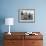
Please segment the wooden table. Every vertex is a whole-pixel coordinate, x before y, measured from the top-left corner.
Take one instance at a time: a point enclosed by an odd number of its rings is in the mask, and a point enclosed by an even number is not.
[[[37,33],[39,35],[25,35],[26,32],[11,32],[11,35],[8,35],[6,31],[4,34],[4,46],[43,46],[43,35],[39,32],[34,32],[32,33]]]

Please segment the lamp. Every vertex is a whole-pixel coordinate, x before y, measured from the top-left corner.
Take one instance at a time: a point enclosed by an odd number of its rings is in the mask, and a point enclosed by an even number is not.
[[[10,25],[14,25],[14,18],[5,18],[5,25],[9,25],[9,30],[8,34],[11,35],[10,30]]]

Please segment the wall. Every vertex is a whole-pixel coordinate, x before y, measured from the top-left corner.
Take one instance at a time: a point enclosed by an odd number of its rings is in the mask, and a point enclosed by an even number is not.
[[[12,32],[17,31],[22,31],[20,32],[26,31],[30,31],[28,32],[35,31],[39,31],[43,32],[46,31],[46,24],[45,26],[46,22],[46,1],[44,0],[1,0],[1,10],[0,8],[1,12],[0,16],[7,17],[13,17],[15,19],[15,23],[14,26],[11,27],[11,31],[14,31]],[[19,23],[18,20],[18,10],[21,9],[25,9],[23,8],[27,9],[25,8],[30,9],[35,9],[35,23]],[[2,25],[1,28],[2,32],[8,31],[8,27],[6,25]]]

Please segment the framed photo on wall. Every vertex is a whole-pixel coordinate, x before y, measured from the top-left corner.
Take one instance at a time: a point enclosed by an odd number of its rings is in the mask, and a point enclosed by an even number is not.
[[[19,9],[18,15],[19,21],[19,22],[28,23],[34,23],[35,21],[35,9]]]

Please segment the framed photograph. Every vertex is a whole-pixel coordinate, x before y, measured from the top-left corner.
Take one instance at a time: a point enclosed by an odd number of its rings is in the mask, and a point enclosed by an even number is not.
[[[35,22],[35,9],[19,9],[18,15],[19,14],[18,16],[19,20],[19,22],[28,23],[28,22],[33,23]]]

